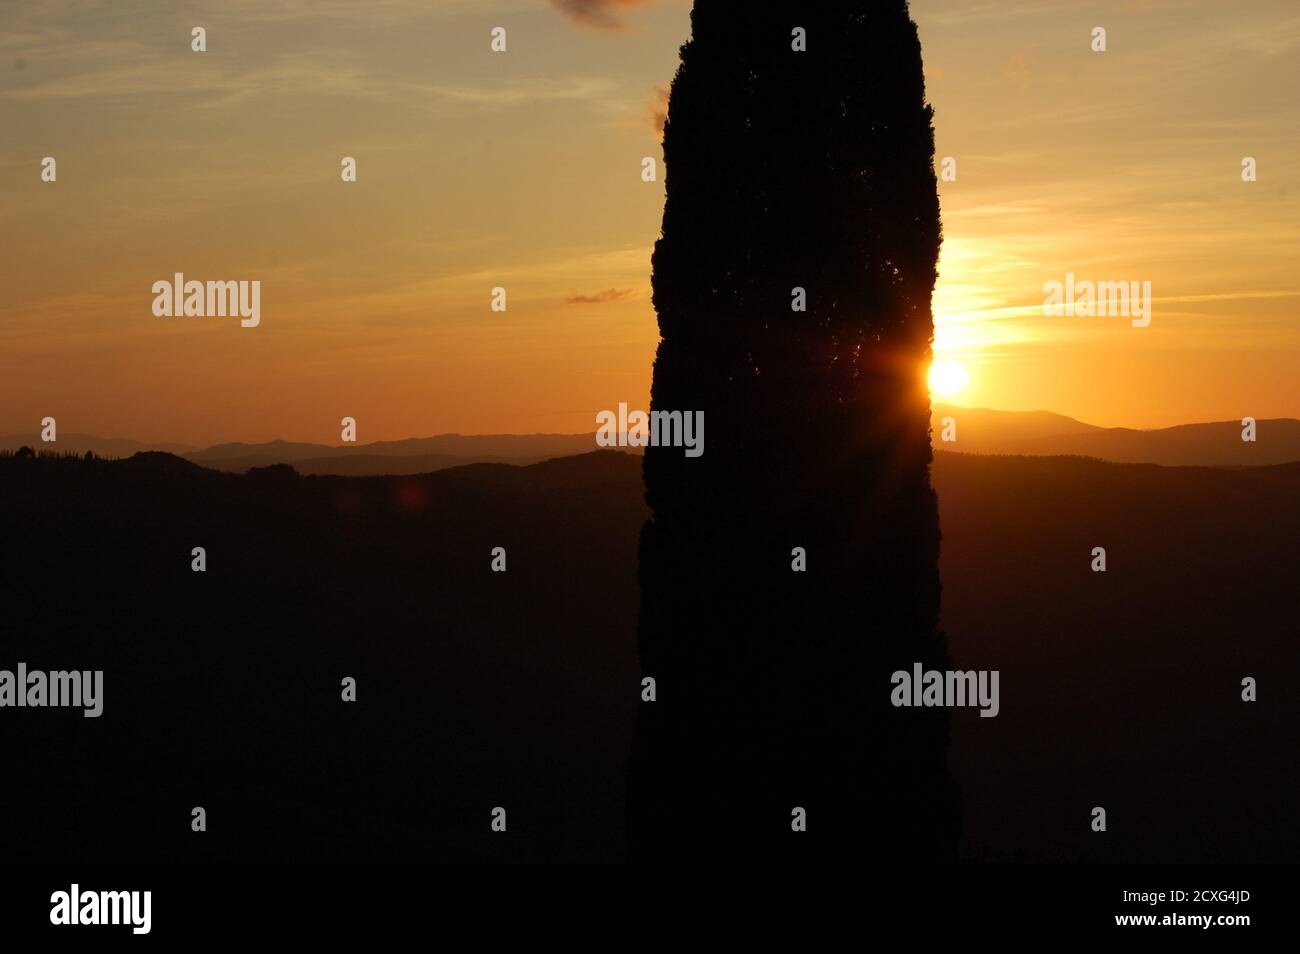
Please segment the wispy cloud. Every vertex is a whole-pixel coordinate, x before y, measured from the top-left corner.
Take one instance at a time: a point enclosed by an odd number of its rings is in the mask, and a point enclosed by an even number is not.
[[[647,105],[646,120],[656,135],[662,137],[667,119],[670,90],[668,86],[657,86]]]
[[[379,99],[418,108],[436,108],[443,112],[459,109],[508,108],[544,102],[571,101],[612,107],[625,101],[612,80],[596,77],[539,78],[450,83],[412,81],[335,61],[324,67],[319,58],[304,53],[282,54],[269,63],[254,68],[197,70],[142,48],[121,49],[113,60],[91,68],[57,74],[0,91],[0,99],[19,101],[47,101],[152,96],[195,97],[206,110],[242,103],[264,94],[279,97],[288,94],[319,98]]]
[[[567,305],[578,305],[595,304],[624,301],[632,297],[635,292],[633,288],[619,289],[612,288],[591,294],[572,294],[564,300]]]
[[[552,0],[552,5],[582,26],[599,29],[620,29],[626,24],[619,13],[628,8],[646,5],[656,0]]]
[[[930,24],[943,27],[964,27],[989,21],[1016,20],[1035,15],[1055,15],[1072,9],[1076,4],[1071,0],[1032,0],[1028,2],[1012,2],[1008,0],[997,0],[993,2],[971,3],[966,0],[938,0],[938,2],[915,6],[912,11],[915,18],[923,26]]]
[[[1025,53],[1017,52],[1010,55],[1003,67],[1003,75],[1015,88],[1023,90],[1028,83],[1029,73]]]

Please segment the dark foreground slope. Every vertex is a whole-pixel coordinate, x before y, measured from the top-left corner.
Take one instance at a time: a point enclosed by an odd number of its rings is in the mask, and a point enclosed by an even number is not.
[[[104,716],[89,720],[72,711],[0,709],[0,748],[7,764],[0,792],[0,856],[7,860],[64,858],[525,860],[622,857],[623,777],[637,693],[633,637],[636,602],[635,540],[644,517],[637,461],[609,452],[520,468],[486,464],[419,478],[303,478],[284,467],[242,476],[215,473],[166,455],[143,455],[116,463],[0,459],[6,605],[0,668],[104,669]],[[340,681],[349,675],[359,683],[356,704],[342,703]],[[507,833],[490,832],[491,809],[507,808]],[[189,831],[194,806],[207,809],[208,832]],[[206,547],[207,572],[191,572],[191,548]],[[490,572],[491,550],[507,551],[507,572]]]
[[[1001,669],[1001,714],[992,720],[963,709],[954,715],[952,763],[963,790],[968,852],[993,859],[1155,861],[1294,860],[1300,853],[1300,746],[1295,745],[1300,716],[1300,557],[1300,463],[1238,471],[1113,464],[1084,459],[938,455],[934,473],[943,522],[944,619],[956,661],[962,668]],[[1107,809],[1107,833],[1090,831],[1092,808]],[[1242,702],[1242,678],[1258,680],[1258,702]],[[1091,571],[1093,547],[1106,548],[1107,572]]]
[[[644,519],[639,459],[609,451],[522,468],[482,464],[415,478],[302,478],[282,469],[236,478],[160,454],[111,463],[0,458],[0,571],[6,584],[0,668],[105,669],[105,714],[96,721],[71,711],[0,709],[1,790],[0,856],[6,860],[211,859],[601,860],[624,856],[624,775],[639,686],[635,652],[637,534]],[[1000,669],[1000,716],[955,712],[951,758],[964,805],[963,857],[978,859],[1193,861],[1294,859],[1300,847],[1294,810],[1300,783],[1294,736],[1300,717],[1296,539],[1300,536],[1300,465],[1235,471],[938,454],[933,474],[943,516],[944,623],[958,667]],[[851,797],[835,824],[811,820],[806,837],[834,838],[837,824],[887,824],[854,816]],[[1259,702],[1240,702],[1240,679],[1258,678]],[[1090,572],[1091,547],[1107,547],[1108,573]],[[191,547],[207,547],[207,573],[190,572]],[[208,809],[208,833],[190,832],[192,807]],[[507,547],[507,573],[490,573],[492,547]],[[507,807],[508,832],[490,832],[490,810]],[[1107,808],[1108,832],[1090,832],[1090,810]],[[358,702],[340,701],[342,677],[358,679]]]

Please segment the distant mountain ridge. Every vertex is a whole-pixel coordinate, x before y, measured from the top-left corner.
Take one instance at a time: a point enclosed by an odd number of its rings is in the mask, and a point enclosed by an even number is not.
[[[1242,442],[1240,421],[1191,424],[1151,430],[1100,427],[1047,411],[1018,412],[934,404],[932,441],[938,450],[967,454],[1039,456],[1085,456],[1120,463],[1150,463],[1168,466],[1262,466],[1300,461],[1300,421],[1291,418],[1258,420],[1256,442]],[[523,434],[467,435],[451,433],[428,437],[350,445],[332,445],[279,440],[260,443],[223,443],[200,449],[176,443],[153,443],[66,433],[54,444],[42,444],[38,434],[0,436],[0,450],[13,451],[25,445],[40,451],[92,453],[102,457],[128,457],[138,452],[163,451],[215,470],[236,473],[286,463],[303,475],[365,476],[428,473],[472,463],[531,464],[550,459],[584,454],[598,449],[593,434]],[[944,418],[952,418],[956,426],[956,441],[943,442]]]
[[[1257,420],[1255,442],[1243,441],[1240,420],[1182,425],[1160,429],[1102,428],[1049,412],[1010,412],[936,404],[933,409],[933,441],[936,448],[961,453],[1036,456],[1087,456],[1118,463],[1150,463],[1168,466],[1263,466],[1300,461],[1300,422],[1292,418]],[[942,441],[943,419],[951,417],[956,423],[956,441]]]

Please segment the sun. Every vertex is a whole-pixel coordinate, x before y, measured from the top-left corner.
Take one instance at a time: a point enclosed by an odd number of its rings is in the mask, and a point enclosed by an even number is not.
[[[970,381],[970,374],[960,363],[950,360],[944,360],[933,363],[929,371],[928,382],[931,394],[945,398],[954,396],[961,392]]]

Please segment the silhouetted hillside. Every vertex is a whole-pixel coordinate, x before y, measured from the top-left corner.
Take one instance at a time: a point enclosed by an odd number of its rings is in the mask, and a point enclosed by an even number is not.
[[[1240,422],[1193,424],[1161,429],[1102,428],[1049,412],[1011,412],[936,404],[932,413],[933,443],[937,449],[963,453],[1039,456],[1077,455],[1121,462],[1155,463],[1174,466],[1260,466],[1300,460],[1300,422],[1292,419],[1259,420],[1257,442],[1242,443]],[[49,452],[83,454],[88,451],[105,458],[126,457],[139,452],[158,451],[179,454],[204,466],[233,473],[288,462],[303,475],[377,476],[427,473],[469,463],[487,462],[525,465],[557,457],[587,453],[596,447],[594,434],[478,435],[443,434],[435,437],[339,446],[285,441],[219,444],[198,451],[179,444],[101,438],[82,434],[61,435],[56,444],[42,444],[38,433],[0,437],[0,451],[15,451],[23,445]],[[958,440],[949,444],[940,440],[944,417],[956,418]],[[642,448],[628,447],[625,452],[640,455]]]
[[[452,467],[465,465],[469,460],[460,457],[426,454],[407,456],[385,456],[358,452],[351,454],[339,454],[330,456],[281,460],[272,455],[256,455],[200,461],[204,466],[232,473],[243,473],[252,468],[268,466],[279,463],[291,465],[296,472],[305,475],[366,476],[401,475],[430,473]],[[529,460],[502,459],[491,462],[510,463],[520,465],[534,462]]]
[[[623,779],[638,685],[632,633],[635,610],[635,539],[644,516],[638,461],[607,451],[586,458],[522,469],[490,464],[413,478],[302,478],[283,466],[239,476],[218,473],[163,454],[118,461],[0,458],[0,523],[6,528],[0,568],[10,594],[0,668],[105,669],[105,710],[99,720],[60,710],[6,709],[0,712],[0,745],[24,781],[0,786],[0,851],[11,860],[398,858],[413,860],[618,859],[623,855]],[[508,808],[509,837],[489,832],[490,810]],[[189,829],[192,807],[206,807],[210,831],[200,836]],[[357,678],[358,702],[342,703],[340,680]],[[506,548],[507,572],[490,572],[492,549]],[[207,572],[191,572],[191,550],[206,548]],[[618,492],[611,491],[611,457],[624,460]]]
[[[259,444],[232,443],[216,445],[186,455],[192,460],[214,468],[234,472],[243,472],[250,467],[291,462],[300,473],[367,475],[428,472],[469,462],[502,462],[528,464],[555,457],[585,453],[596,449],[595,432],[584,434],[473,435],[447,434],[432,437],[333,446],[321,444],[275,441]]]
[[[15,451],[24,446],[49,452],[84,454],[88,451],[99,457],[127,457],[139,452],[158,451],[176,454],[183,454],[195,449],[186,445],[169,442],[150,443],[122,438],[106,438],[85,434],[59,432],[57,441],[47,444],[41,440],[41,428],[37,427],[28,433],[0,436],[0,451]]]
[[[0,457],[0,568],[8,592],[0,668],[105,669],[105,713],[97,720],[64,710],[0,709],[0,744],[12,769],[0,791],[0,852],[13,861],[271,859],[620,859],[624,852],[624,775],[640,681],[635,651],[637,537],[645,515],[640,457],[603,451],[526,467],[480,464],[413,478],[300,477],[284,467],[235,477],[159,454],[118,461]],[[955,710],[950,760],[964,797],[963,858],[1118,861],[1292,860],[1300,848],[1293,803],[1300,777],[1293,738],[1300,707],[1288,681],[1300,668],[1295,542],[1300,536],[1300,465],[1232,470],[937,454],[933,472],[943,520],[943,620],[957,667],[1001,670],[1001,713],[994,720]],[[490,835],[489,810],[508,807],[509,838]],[[1087,827],[1092,806],[1107,807],[1110,831],[1095,835]],[[190,808],[208,809],[209,832],[190,833]],[[1259,679],[1259,702],[1240,702],[1240,679]],[[491,547],[507,547],[507,573],[489,572]],[[340,701],[342,676],[358,678],[358,702]],[[208,572],[191,572],[191,547],[207,547]],[[1092,547],[1107,547],[1108,572],[1090,572]]]
[[[973,709],[955,711],[951,760],[964,795],[965,856],[995,860],[1206,861],[1294,860],[1300,844],[1294,801],[1300,786],[1300,761],[1294,741],[1300,702],[1291,682],[1300,668],[1300,610],[1295,542],[1300,536],[1300,464],[1237,470],[1124,465],[1072,458],[1013,458],[939,454],[933,470],[943,519],[943,620],[958,668],[1001,670],[1001,714],[981,720]],[[1089,830],[1092,807],[1108,810],[1108,832]],[[1259,702],[1242,702],[1242,678],[1258,679]],[[1107,572],[1091,572],[1093,547],[1106,548]]]

